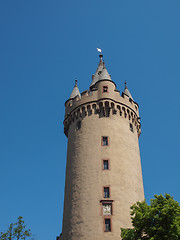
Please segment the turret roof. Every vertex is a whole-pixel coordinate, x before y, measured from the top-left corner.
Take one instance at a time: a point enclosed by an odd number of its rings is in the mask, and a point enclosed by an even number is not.
[[[98,56],[100,57],[100,61],[97,69],[95,74],[94,74],[92,78],[92,82],[90,86],[96,85],[95,84],[98,80],[99,82],[99,76],[103,69],[103,63],[102,59],[103,55],[101,54]]]
[[[103,68],[101,73],[99,77],[99,80],[111,80],[111,78],[105,66],[105,64],[103,61]]]
[[[90,86],[91,87],[95,85],[98,81],[103,80],[110,80],[112,81],[110,76],[105,66],[105,64],[102,59],[103,55],[101,54],[98,56],[100,57],[100,61],[97,69],[95,74],[94,74],[92,78],[92,82]]]
[[[79,96],[81,99],[81,95],[78,88],[77,84],[77,80],[75,80],[75,85],[72,92],[70,96],[70,99],[72,99],[76,97],[77,96]]]
[[[123,93],[133,100],[133,98],[130,92],[127,87],[127,83],[125,81],[125,88]]]

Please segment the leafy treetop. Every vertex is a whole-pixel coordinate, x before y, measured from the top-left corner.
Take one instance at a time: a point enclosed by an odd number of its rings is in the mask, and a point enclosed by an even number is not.
[[[121,234],[122,240],[180,240],[180,207],[178,202],[173,199],[169,194],[165,194],[164,197],[161,193],[161,195],[154,195],[155,199],[151,199],[150,206],[145,201],[141,202],[138,202],[131,207],[131,216],[133,228],[129,229],[121,229]]]
[[[15,223],[11,223],[8,228],[6,232],[3,233],[2,231],[0,234],[0,240],[14,240],[12,239],[20,240],[33,239],[31,238],[32,234],[30,229],[26,229],[26,226],[22,217],[21,215],[19,218],[18,216],[18,221]]]

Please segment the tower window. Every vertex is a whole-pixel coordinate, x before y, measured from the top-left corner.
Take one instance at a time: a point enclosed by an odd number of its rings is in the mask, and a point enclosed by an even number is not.
[[[76,128],[78,131],[81,127],[81,121],[78,121],[76,127]]]
[[[103,170],[108,170],[109,168],[109,161],[107,160],[103,160]]]
[[[104,198],[109,198],[110,194],[109,187],[104,187]]]
[[[133,132],[133,127],[132,123],[129,124],[130,130],[131,131]]]
[[[108,137],[104,136],[102,138],[102,146],[108,146],[109,144]]]
[[[108,87],[107,86],[103,86],[103,93],[107,92],[106,93],[108,92]]]
[[[105,232],[111,232],[111,219],[105,219]]]

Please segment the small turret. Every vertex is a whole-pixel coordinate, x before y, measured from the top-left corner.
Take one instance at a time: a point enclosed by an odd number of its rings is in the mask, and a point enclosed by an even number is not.
[[[112,82],[112,80],[105,66],[105,64],[103,61],[103,68],[101,73],[99,77],[99,80],[111,80]]]
[[[128,91],[126,80],[125,82],[125,88],[123,94],[125,94],[126,95],[134,101],[132,96],[129,90]]]
[[[103,61],[102,60],[103,55],[101,54],[98,56],[100,57],[100,61],[97,69],[95,74],[92,77],[92,82],[90,86],[90,90],[92,90],[95,86],[97,82],[104,80],[112,81],[113,82],[111,78],[111,76],[108,72],[105,66],[105,62]]]
[[[81,98],[81,95],[78,88],[77,84],[77,80],[75,80],[75,85],[73,90],[71,94],[69,99],[72,99],[76,97],[76,96],[80,96],[78,97]]]
[[[96,72],[92,77],[92,82],[90,86],[90,88],[96,84],[96,82],[100,81],[99,80],[99,77],[103,69],[103,63],[102,59],[103,55],[101,54],[98,56],[100,57],[100,61],[97,69]]]

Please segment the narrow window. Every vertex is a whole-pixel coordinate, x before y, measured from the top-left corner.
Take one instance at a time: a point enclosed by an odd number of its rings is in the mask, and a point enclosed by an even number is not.
[[[109,161],[107,160],[103,160],[103,170],[108,170],[109,168]]]
[[[104,187],[104,198],[109,198],[110,194],[109,193],[109,187]]]
[[[133,131],[133,127],[132,123],[129,124],[130,128],[130,131],[134,132]]]
[[[108,92],[108,87],[107,86],[103,86],[103,93],[107,92],[106,93]]]
[[[103,136],[102,139],[102,146],[108,146],[108,137]]]
[[[111,219],[105,219],[105,232],[111,232]]]
[[[78,121],[76,127],[76,128],[78,131],[81,127],[81,121]]]

